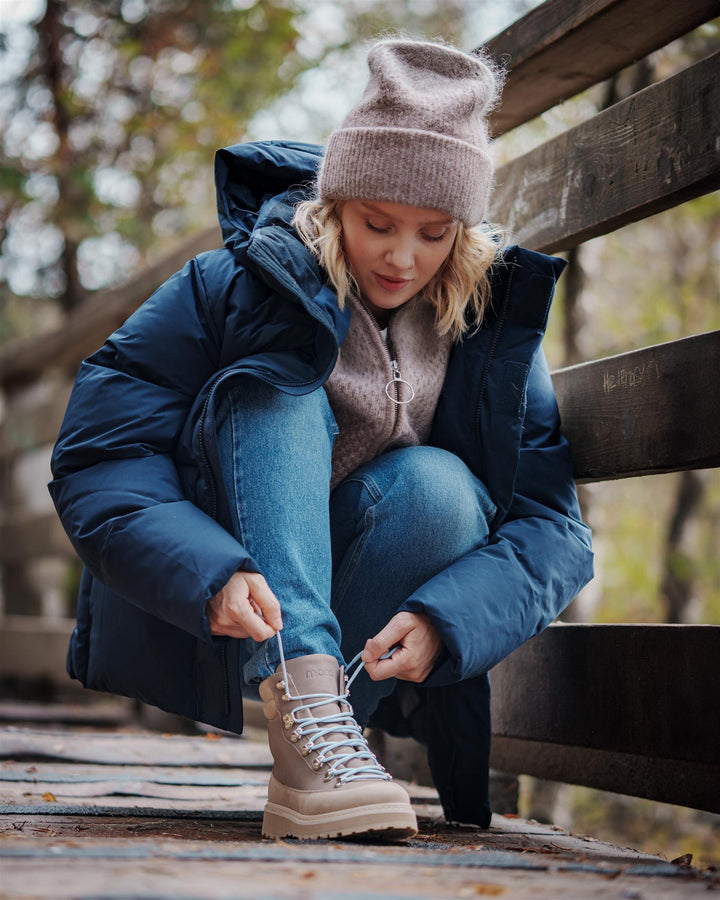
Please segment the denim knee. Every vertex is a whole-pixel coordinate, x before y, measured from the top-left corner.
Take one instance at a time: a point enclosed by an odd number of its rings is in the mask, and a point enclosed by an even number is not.
[[[391,451],[362,466],[346,478],[336,489],[333,500],[346,508],[354,505],[356,521],[371,511],[374,518],[392,519],[396,522],[395,534],[397,540],[408,539],[417,547],[425,544],[431,553],[440,550],[445,554],[451,546],[457,549],[450,554],[456,558],[486,543],[496,508],[485,486],[456,455],[440,449],[427,446],[415,446]]]

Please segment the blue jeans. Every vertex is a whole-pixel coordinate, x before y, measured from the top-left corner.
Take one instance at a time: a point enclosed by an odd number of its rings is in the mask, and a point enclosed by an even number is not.
[[[387,623],[410,594],[456,559],[485,544],[495,508],[485,487],[456,456],[435,447],[417,446],[389,451],[355,470],[330,493],[331,455],[337,427],[324,390],[294,397],[249,376],[228,393],[218,412],[218,443],[235,535],[255,560],[281,605],[283,617],[282,643],[287,658],[317,653],[335,656],[343,666]],[[249,639],[242,642],[242,682],[255,685],[275,671],[280,659],[275,638],[259,644]],[[363,671],[353,683],[351,699],[358,721],[365,724],[380,700],[394,689],[394,679],[374,683]]]

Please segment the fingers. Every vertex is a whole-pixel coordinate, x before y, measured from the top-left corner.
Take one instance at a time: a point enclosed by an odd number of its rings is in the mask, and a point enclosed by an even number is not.
[[[276,597],[269,587],[264,577],[258,573],[247,572],[244,576],[249,585],[251,600],[256,603],[266,622],[275,631],[282,630],[283,625],[280,604]]]
[[[282,627],[280,604],[268,586],[263,576],[258,573],[244,572],[236,572],[222,589],[207,604],[207,614],[212,634],[241,638],[249,637],[259,642],[269,639]]]
[[[362,659],[365,664],[378,662],[381,656],[397,644],[401,642],[413,625],[412,620],[407,618],[412,614],[400,613],[395,615],[377,635],[367,640],[362,653]]]
[[[367,642],[362,657],[369,675],[374,681],[394,677],[417,683],[424,681],[430,673],[442,649],[442,641],[427,615],[403,612],[393,617],[385,628]],[[382,659],[382,655],[397,643],[401,645],[390,658]]]
[[[372,680],[377,681],[383,680],[394,677],[402,677],[406,680],[412,680],[405,677],[407,672],[412,668],[409,664],[410,651],[406,648],[401,646],[391,657],[384,659],[378,659],[377,661],[366,663],[365,667]]]

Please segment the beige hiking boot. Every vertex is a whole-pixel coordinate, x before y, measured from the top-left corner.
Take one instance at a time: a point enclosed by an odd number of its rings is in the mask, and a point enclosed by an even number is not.
[[[348,702],[344,671],[333,656],[315,654],[289,660],[260,685],[260,692],[268,725],[269,742],[274,761],[263,820],[263,835],[270,837],[331,838],[353,835],[368,835],[394,839],[410,837],[417,833],[417,822],[407,793],[380,765],[364,739]]]

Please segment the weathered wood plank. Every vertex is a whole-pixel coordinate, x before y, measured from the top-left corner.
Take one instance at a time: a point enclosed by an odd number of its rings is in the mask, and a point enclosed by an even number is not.
[[[135,780],[61,784],[52,782],[22,783],[16,782],[0,784],[0,804],[5,805],[17,804],[44,807],[49,803],[86,803],[90,805],[152,808],[163,807],[191,809],[199,808],[218,809],[229,808],[262,809],[267,799],[267,777],[250,784],[238,784],[212,788],[206,785],[171,785]]]
[[[53,512],[29,515],[22,513],[6,515],[0,525],[0,565],[11,563],[24,562],[41,557],[54,556],[70,559],[77,559],[75,551],[57,515]]]
[[[494,736],[490,763],[500,769],[530,775],[545,779],[584,786],[712,812],[720,812],[720,775],[717,765],[668,759],[556,743],[500,736]]]
[[[706,886],[698,872],[678,867],[656,857],[566,833],[557,827],[494,816],[491,830],[445,825],[433,791],[409,785],[422,830],[416,838],[398,845],[378,843],[263,841],[259,834],[267,770],[196,764],[187,766],[80,764],[38,762],[28,766],[14,761],[0,765],[0,862],[4,890],[13,896],[64,897],[71,882],[76,896],[101,896],[111,882],[117,895],[165,898],[236,895],[264,897],[286,896],[304,896],[308,890],[319,900],[337,898],[340,883],[344,899],[496,895],[576,898],[600,896],[611,877],[614,892],[642,889],[661,899],[682,887],[689,898]],[[168,744],[243,745],[243,741],[127,734],[112,735],[125,760],[133,760],[137,740],[148,742],[149,755],[158,757],[158,748]],[[109,736],[76,730],[49,737],[80,743],[106,742]]]
[[[236,852],[234,859],[182,860],[126,857],[99,861],[87,853],[85,860],[53,841],[48,848],[59,852],[44,859],[5,859],[3,868],[8,896],[40,899],[68,896],[59,886],[73,884],[73,896],[108,897],[108,885],[112,885],[113,896],[141,897],[145,900],[174,900],[204,897],[243,897],[255,900],[277,900],[294,896],[323,900],[392,900],[398,898],[418,900],[502,895],[520,900],[541,896],[564,900],[652,896],[653,900],[690,900],[707,897],[708,880],[697,874],[677,870],[669,875],[670,863],[638,864],[639,872],[596,866],[580,861],[563,863],[549,856],[542,866],[516,852],[512,868],[501,868],[485,859],[486,867],[462,868],[452,854],[428,854],[426,863],[408,857],[407,863],[393,866],[391,861],[372,860],[355,850],[355,860],[297,860],[279,856],[272,862]]]
[[[113,816],[83,816],[47,815],[39,811],[27,817],[6,813],[0,821],[0,837],[16,835],[20,825],[23,838],[32,847],[32,837],[46,837],[49,831],[56,838],[91,839],[96,847],[101,839],[133,839],[144,848],[153,846],[156,839],[179,841],[196,839],[206,844],[219,841],[248,842],[258,840],[258,817],[248,815],[246,820],[215,815],[211,820],[196,820],[175,816],[169,819],[145,815]],[[601,861],[633,865],[638,862],[658,863],[657,856],[568,833],[558,825],[544,825],[516,817],[510,818],[494,815],[491,826],[480,835],[476,829],[450,826],[442,822],[439,809],[437,814],[419,810],[421,833],[411,845],[428,850],[446,850],[454,852],[485,850],[546,854],[552,858]],[[402,854],[407,849],[387,847],[383,851]]]
[[[77,725],[91,725],[97,727],[116,727],[130,724],[135,715],[134,701],[127,698],[108,697],[100,702],[76,702],[46,703],[30,701],[8,700],[0,700],[0,722],[29,723],[52,723],[56,725],[68,724]],[[0,762],[0,781],[3,777],[4,765]]]
[[[182,861],[232,861],[284,863],[301,860],[318,864],[364,864],[373,868],[400,867],[405,870],[428,866],[442,866],[444,876],[449,877],[452,869],[474,869],[478,868],[541,871],[555,868],[568,872],[581,871],[606,877],[610,874],[660,875],[671,878],[686,878],[692,873],[684,872],[655,856],[641,856],[628,852],[624,861],[618,853],[613,856],[613,865],[601,868],[594,860],[583,867],[581,858],[563,860],[558,853],[559,847],[547,846],[537,854],[514,853],[477,846],[478,830],[473,833],[475,841],[449,854],[442,851],[447,847],[413,841],[403,842],[395,846],[378,842],[379,846],[355,847],[349,842],[335,844],[317,841],[299,843],[277,842],[215,843],[208,845],[201,842],[105,841],[96,843],[58,842],[50,858],[58,861],[65,859],[125,860],[140,864],[143,859]],[[0,846],[0,859],[40,859],[45,856],[45,844],[27,839],[19,846],[7,842]],[[577,858],[581,852],[578,840],[574,849]]]
[[[0,761],[0,786],[6,782],[47,783],[50,791],[54,791],[53,785],[65,785],[81,783],[87,785],[102,782],[122,783],[139,781],[159,785],[182,785],[205,786],[210,788],[251,784],[267,784],[267,770],[257,768],[198,766],[156,766],[140,764],[115,764],[60,762],[52,760],[32,762]]]
[[[597,83],[718,15],[717,0],[688,0],[682,4],[660,3],[655,0],[580,0],[571,4],[564,0],[547,0],[487,43],[487,47],[493,58],[509,69],[501,107],[491,115],[493,133],[501,134],[531,119],[560,102]]]
[[[567,249],[587,240],[720,187],[720,52],[676,75],[646,89],[500,168],[490,204],[488,218],[505,226],[520,244],[548,252]]]
[[[497,768],[593,786],[720,812],[720,667],[720,626],[606,625],[555,625],[520,648],[493,670],[493,755],[491,764]]]
[[[62,328],[36,338],[10,345],[0,353],[0,385],[10,388],[34,379],[51,369],[72,375],[83,358],[100,346],[108,335],[123,323],[128,316],[161,284],[195,255],[222,245],[219,227],[213,226],[186,240],[173,251],[137,274],[117,288],[91,295],[69,316]]]
[[[641,754],[653,757],[719,764],[720,724],[720,625],[626,625],[560,624],[531,640],[494,670],[494,732],[499,735]],[[521,682],[516,675],[522,670],[533,674]]]
[[[94,734],[79,740],[75,732],[43,732],[27,730],[0,731],[0,759],[16,759],[36,760],[49,759],[110,764],[193,766],[229,766],[245,768],[268,768],[273,762],[267,746],[237,738],[229,738],[213,735],[213,739],[173,735],[131,734]]]
[[[556,371],[553,375],[564,431],[570,441],[578,480],[585,482],[695,468],[720,466],[720,332],[711,332]]]

